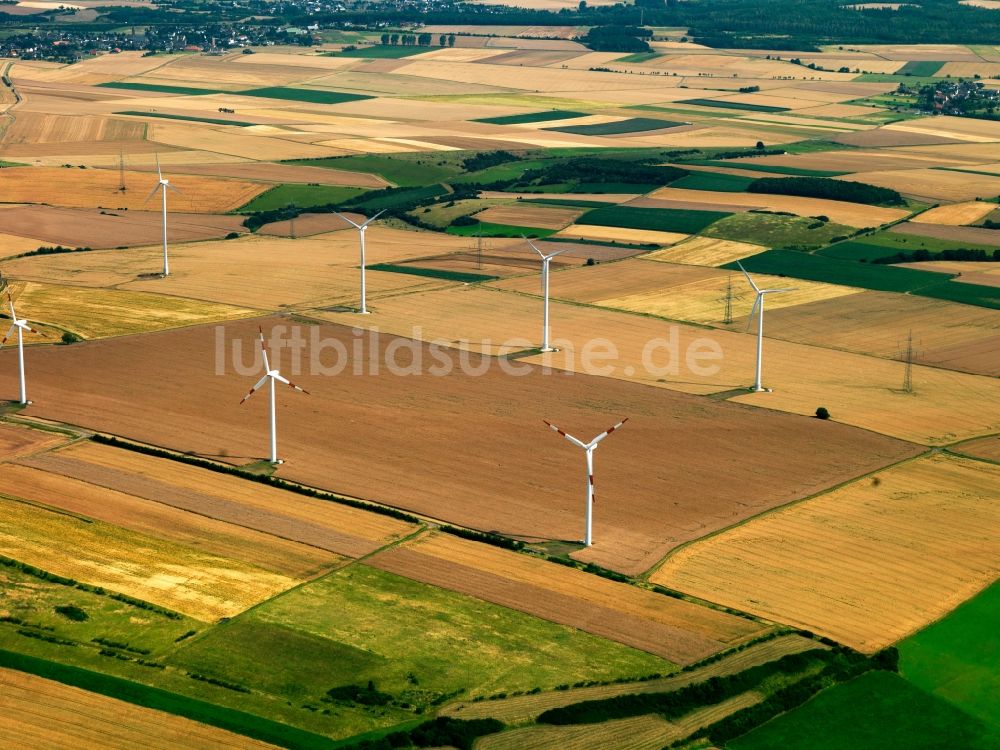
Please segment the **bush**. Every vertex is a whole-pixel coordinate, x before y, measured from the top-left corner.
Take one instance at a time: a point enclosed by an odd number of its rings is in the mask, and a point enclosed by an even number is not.
[[[816,418],[823,420],[829,420],[830,416],[828,409],[824,407],[818,407],[815,413]]]
[[[74,605],[62,605],[54,607],[55,612],[75,622],[83,622],[89,619],[87,613],[82,609]]]
[[[340,686],[330,689],[322,700],[328,702],[355,704],[370,706],[386,706],[393,700],[393,695],[377,690],[373,682],[369,681],[367,686],[351,685]]]
[[[473,226],[480,223],[478,219],[468,215],[462,215],[457,217],[451,222],[451,226],[459,227],[466,226]]]
[[[77,334],[69,331],[67,331],[62,334],[61,339],[61,344],[69,345],[81,341],[81,337]]]
[[[239,238],[240,234],[237,232],[230,232],[223,238],[226,240],[230,240]]]
[[[873,205],[899,205],[905,203],[898,191],[857,182],[814,177],[781,177],[779,178],[759,178],[748,186],[747,191],[751,193],[790,195],[842,201]]]

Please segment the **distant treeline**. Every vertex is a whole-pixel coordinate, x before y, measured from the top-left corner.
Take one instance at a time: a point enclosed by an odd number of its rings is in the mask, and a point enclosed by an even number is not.
[[[926,249],[918,249],[910,253],[899,252],[893,255],[877,258],[871,262],[878,264],[893,264],[913,262],[936,261],[940,260],[949,261],[996,262],[1000,262],[1000,247],[990,253],[983,249],[976,249],[958,248],[956,249],[947,249],[933,253]]]
[[[748,192],[808,197],[874,205],[898,205],[906,203],[903,198],[896,190],[856,182],[813,177],[781,177],[777,178],[758,178],[747,187]]]

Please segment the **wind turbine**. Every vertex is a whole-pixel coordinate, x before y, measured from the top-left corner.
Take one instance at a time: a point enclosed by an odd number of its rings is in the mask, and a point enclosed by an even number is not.
[[[26,395],[26,389],[23,344],[23,335],[25,330],[37,334],[40,332],[29,326],[26,320],[17,318],[12,297],[9,289],[7,294],[12,323],[8,331],[0,342],[0,347],[6,344],[11,335],[16,329],[18,346],[19,375],[20,389],[20,397],[19,404],[26,405],[29,403]]]
[[[156,162],[158,177],[158,182],[143,203],[147,203],[155,195],[157,191],[161,191],[162,205],[162,235],[163,257],[163,277],[169,276],[168,246],[167,231],[167,193],[169,189],[179,193],[182,191],[170,184],[169,180],[163,177],[157,154]]]
[[[368,314],[366,303],[366,284],[365,237],[368,226],[378,218],[387,209],[383,209],[370,218],[360,224],[357,223],[340,213],[336,212],[336,215],[346,221],[357,229],[359,233],[360,245],[360,262],[361,272],[360,295],[361,300],[359,314]]]
[[[592,507],[595,500],[594,489],[593,454],[601,441],[618,429],[629,419],[626,417],[588,443],[584,443],[580,440],[570,435],[546,420],[543,420],[549,427],[575,445],[585,450],[588,477],[585,534],[584,543],[588,548],[592,543]]]
[[[543,328],[542,345],[540,351],[545,352],[557,351],[549,345],[549,281],[550,261],[555,257],[569,250],[570,248],[563,249],[546,255],[529,239],[522,234],[522,237],[529,245],[542,259],[542,286],[544,302],[543,313]]]
[[[281,382],[298,391],[308,394],[304,389],[292,383],[281,375],[278,369],[271,369],[267,352],[264,341],[264,336],[262,328],[260,328],[260,342],[265,370],[264,376],[255,384],[241,401],[241,405],[249,399],[266,381],[270,381],[270,464],[277,464],[283,463],[277,457],[276,424],[276,382]]]
[[[762,367],[763,325],[765,295],[772,293],[792,292],[795,288],[767,289],[760,289],[755,283],[739,261],[735,261],[757,295],[749,316],[746,330],[748,331],[756,311],[758,315],[758,324],[755,383],[751,390],[755,392],[770,392],[771,389],[766,389],[762,387],[761,377]]]

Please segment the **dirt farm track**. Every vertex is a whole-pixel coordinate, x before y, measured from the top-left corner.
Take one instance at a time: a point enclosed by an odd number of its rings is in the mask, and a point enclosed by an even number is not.
[[[582,537],[583,456],[544,428],[542,416],[579,435],[592,435],[609,426],[609,415],[632,417],[628,427],[601,446],[597,461],[597,498],[594,547],[579,556],[632,574],[646,570],[676,545],[920,452],[917,446],[854,428],[585,375],[546,374],[538,367],[521,364],[526,374],[513,378],[500,370],[496,359],[487,373],[478,378],[456,371],[446,376],[353,374],[349,368],[335,378],[295,373],[287,351],[282,371],[313,394],[278,393],[279,452],[287,461],[280,475],[351,495],[372,499],[476,528],[525,537],[573,540]],[[154,444],[244,463],[262,457],[267,447],[267,394],[240,407],[239,401],[258,375],[214,374],[216,342],[240,341],[247,362],[259,321],[245,321],[27,351],[33,402],[25,414],[93,428]],[[360,341],[347,326],[301,326],[307,342],[312,331],[342,342],[348,352]],[[0,351],[0,395],[16,390],[15,351]],[[410,341],[382,335],[376,355],[385,361],[387,349]],[[288,321],[271,317],[262,321],[266,333]],[[435,363],[432,353],[420,345],[425,367]],[[402,352],[395,360],[405,365],[411,355]],[[364,360],[376,354],[366,341]],[[334,364],[329,349],[323,363]]]

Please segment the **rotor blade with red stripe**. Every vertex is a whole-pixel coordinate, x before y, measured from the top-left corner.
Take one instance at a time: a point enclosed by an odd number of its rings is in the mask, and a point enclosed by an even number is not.
[[[265,374],[250,390],[243,398],[240,403],[241,405],[245,402],[267,381],[269,376]]]
[[[11,335],[17,328],[16,324],[12,324],[6,334],[0,342],[0,347],[6,344]]]
[[[262,327],[259,327],[259,338],[261,350],[263,357],[265,369],[268,373],[270,370],[269,359],[267,351],[265,344],[265,339]]]
[[[279,373],[274,376],[276,380],[277,380],[285,384],[294,389],[304,393],[310,396],[309,392],[285,378]]]
[[[586,448],[586,445],[581,441],[562,430],[555,425],[543,419],[543,422],[556,432],[575,445],[582,448]]]
[[[591,446],[595,446],[618,429],[620,429],[629,418],[625,417],[621,421],[610,428],[593,439],[589,445]]]

